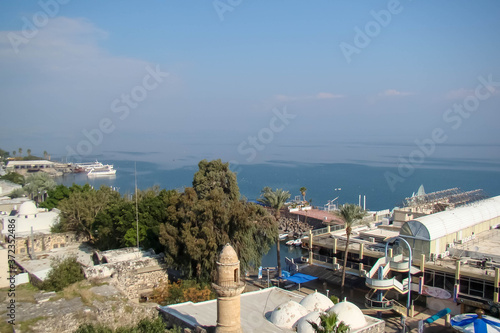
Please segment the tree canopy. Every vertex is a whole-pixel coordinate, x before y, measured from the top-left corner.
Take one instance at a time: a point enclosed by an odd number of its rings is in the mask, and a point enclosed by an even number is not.
[[[186,188],[184,192],[171,200],[167,208],[167,222],[160,226],[160,241],[165,247],[165,253],[168,261],[172,264],[177,263],[178,267],[183,270],[187,278],[195,278],[200,281],[209,281],[214,275],[218,253],[222,246],[230,242],[238,254],[243,271],[253,264],[258,265],[263,255],[267,252],[277,236],[277,227],[270,215],[260,206],[239,200],[239,191],[235,174],[230,171],[227,163],[222,163],[218,160],[209,162],[205,161],[200,162],[199,166],[200,170],[194,175],[193,188]]]

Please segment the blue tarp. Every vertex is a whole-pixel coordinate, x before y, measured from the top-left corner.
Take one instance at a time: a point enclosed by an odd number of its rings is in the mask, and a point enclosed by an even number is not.
[[[318,279],[318,277],[315,277],[313,276],[300,273],[297,273],[285,279],[288,281],[293,282],[299,284],[305,283],[311,281]]]

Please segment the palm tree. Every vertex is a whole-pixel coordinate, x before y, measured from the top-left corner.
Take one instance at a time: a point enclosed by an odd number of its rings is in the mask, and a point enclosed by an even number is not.
[[[277,223],[279,223],[280,214],[280,210],[288,199],[290,198],[290,193],[281,189],[277,189],[273,192],[270,187],[264,187],[261,192],[261,198],[257,199],[260,202],[274,209],[275,213],[274,217]],[[277,263],[278,277],[282,276],[281,275],[280,250],[280,242],[278,236],[277,243]]]
[[[47,160],[48,154],[48,152],[46,151],[43,152],[44,156],[44,159]]]
[[[309,323],[313,328],[316,333],[341,333],[348,332],[349,328],[349,325],[346,325],[342,320],[337,326],[338,316],[334,311],[329,313],[324,313],[320,315],[320,323],[318,324],[310,320]]]
[[[344,221],[346,232],[347,239],[345,248],[343,265],[341,285],[341,291],[343,294],[344,290],[345,278],[347,258],[348,258],[348,249],[353,226],[363,218],[367,214],[360,206],[353,204],[344,204],[336,214],[340,218]]]
[[[17,153],[14,149],[13,154],[14,158],[15,157]]]
[[[305,197],[307,189],[306,187],[302,187],[298,190],[300,191],[303,198],[303,201],[305,201]]]
[[[28,156],[31,156],[31,149],[27,149],[27,152]]]
[[[21,156],[22,156],[22,150],[23,152],[22,148],[19,148],[18,151]]]

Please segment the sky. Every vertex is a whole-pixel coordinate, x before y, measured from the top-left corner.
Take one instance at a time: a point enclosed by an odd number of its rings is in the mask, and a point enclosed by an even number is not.
[[[87,161],[96,155],[148,159],[174,167],[216,157],[241,164],[279,161],[380,163],[401,163],[404,159],[419,165],[432,160],[459,158],[492,163],[500,170],[500,1],[438,1],[410,0],[370,1],[226,0],[204,1],[109,1],[41,0],[37,1],[1,1],[0,6],[0,148],[11,151],[21,147],[39,155],[46,151],[56,158]]]

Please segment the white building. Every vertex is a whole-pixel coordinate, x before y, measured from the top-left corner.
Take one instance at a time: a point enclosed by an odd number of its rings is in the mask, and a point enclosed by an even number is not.
[[[38,209],[33,201],[27,201],[22,203],[17,211],[13,211],[8,217],[4,215],[1,217],[2,221],[2,236],[6,238],[8,234],[14,233],[18,237],[29,236],[31,232],[39,234],[50,234],[50,229],[59,219],[59,211],[57,210],[48,211],[45,209]],[[9,224],[14,224],[14,228],[9,228]]]

